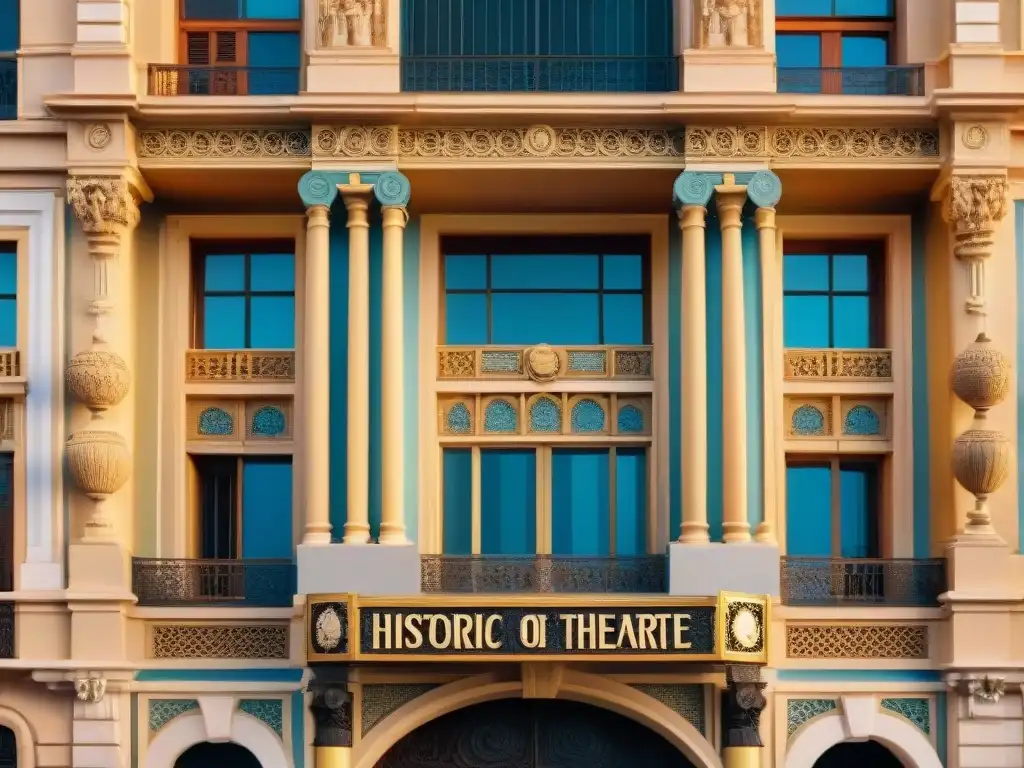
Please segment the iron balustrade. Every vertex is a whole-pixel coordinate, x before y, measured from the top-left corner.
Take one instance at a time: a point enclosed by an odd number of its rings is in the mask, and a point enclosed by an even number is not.
[[[17,61],[13,58],[0,58],[0,120],[17,120]]]
[[[149,96],[183,96],[196,95],[217,96],[266,95],[295,95],[299,93],[300,71],[299,67],[263,67],[151,65],[149,69]]]
[[[924,66],[903,66],[819,68],[789,67],[779,67],[777,71],[777,89],[779,93],[810,94],[924,96]]]
[[[12,602],[0,602],[0,659],[11,659],[15,658],[15,604]]]
[[[296,588],[296,569],[293,561],[285,559],[179,559],[133,558],[132,573],[133,590],[140,606],[222,606],[243,605],[247,607],[289,607],[293,605]]]
[[[581,557],[540,555],[532,556],[456,556],[429,555],[421,557],[421,588],[424,593],[663,593],[667,590],[667,556],[659,555],[612,557]]]
[[[946,589],[945,559],[859,559],[783,557],[781,561],[782,604],[796,606],[874,605],[929,607],[938,605],[938,598]]]

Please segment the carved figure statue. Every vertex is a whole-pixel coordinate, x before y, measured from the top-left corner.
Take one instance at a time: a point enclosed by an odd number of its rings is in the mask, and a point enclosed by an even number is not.
[[[350,47],[368,47],[384,43],[384,0],[320,0],[319,30],[321,47],[327,48]]]
[[[705,35],[705,47],[711,48],[724,47],[746,47],[753,44],[751,31],[754,27],[757,0],[702,0],[702,12]]]

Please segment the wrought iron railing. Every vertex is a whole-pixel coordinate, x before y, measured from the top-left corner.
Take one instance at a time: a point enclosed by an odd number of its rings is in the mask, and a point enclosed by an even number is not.
[[[17,120],[17,62],[15,58],[0,58],[0,120]]]
[[[946,589],[945,559],[847,559],[783,557],[781,561],[781,596],[783,605],[803,606],[868,605],[913,606],[934,606],[938,604],[938,598]]]
[[[0,659],[11,659],[15,658],[15,604],[12,602],[0,602]]]
[[[162,65],[150,65],[149,70],[149,96],[199,95],[220,96],[263,95],[294,95],[299,93],[300,73],[299,67],[229,67]]]
[[[133,558],[133,590],[140,606],[220,606],[243,605],[247,607],[287,607],[292,606],[296,589],[296,570],[293,561],[282,559],[245,559],[241,560]]]
[[[596,56],[404,56],[401,63],[402,90],[413,92],[670,92],[679,89],[679,65],[676,57]]]
[[[813,94],[872,95],[924,96],[924,66],[885,66],[879,67],[806,68],[779,67],[777,73],[777,89],[780,93]]]
[[[424,593],[662,593],[666,591],[667,557],[658,555],[625,557],[493,556],[444,556],[428,555],[421,558],[421,588]]]

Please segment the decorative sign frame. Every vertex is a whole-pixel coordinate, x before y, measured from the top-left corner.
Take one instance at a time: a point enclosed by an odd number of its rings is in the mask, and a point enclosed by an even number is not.
[[[718,662],[768,664],[771,597],[722,592],[716,597],[557,595],[441,595],[398,597],[371,597],[352,594],[308,594],[305,608],[308,664],[364,662],[448,662],[601,661]]]

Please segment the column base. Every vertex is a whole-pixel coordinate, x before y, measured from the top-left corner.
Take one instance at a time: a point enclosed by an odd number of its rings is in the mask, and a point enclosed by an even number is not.
[[[715,596],[721,591],[729,591],[760,595],[769,594],[775,597],[780,596],[780,564],[778,547],[767,544],[756,543],[708,544],[689,544],[676,542],[669,545],[669,592],[674,595],[699,596]]]
[[[352,751],[352,747],[330,747],[316,746],[314,749],[314,768],[349,768],[352,764],[351,755]]]
[[[400,595],[420,593],[421,575],[420,556],[416,545],[333,544],[326,546],[298,545],[297,550],[297,570],[298,590],[299,594],[324,593],[355,593],[369,595]]]
[[[341,50],[321,51],[310,54],[306,75],[306,92],[311,94],[364,93],[400,93],[400,60],[399,55],[378,49],[349,48]]]
[[[118,542],[103,542],[89,543],[81,542],[69,545],[68,560],[68,591],[74,593],[97,593],[105,595],[132,595],[130,557],[128,551]]]
[[[775,55],[762,48],[745,48],[689,49],[682,53],[684,92],[743,92],[774,93],[776,89],[775,68]]]
[[[760,768],[761,764],[761,747],[728,747],[723,750],[723,768]],[[321,768],[318,763],[317,768]]]
[[[18,590],[35,591],[58,591],[64,589],[64,577],[62,564],[51,562],[25,562],[20,564]]]

